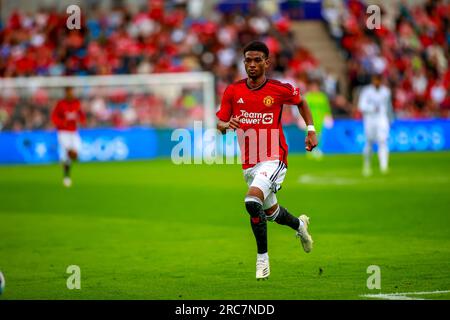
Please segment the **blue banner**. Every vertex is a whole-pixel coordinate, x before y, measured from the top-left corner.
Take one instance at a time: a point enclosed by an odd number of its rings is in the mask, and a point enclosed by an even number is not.
[[[287,14],[291,19],[306,20],[321,20],[322,16],[321,12],[323,0],[285,0],[283,1],[278,1],[278,8],[281,15]],[[258,4],[258,0],[222,0],[217,2],[217,9],[224,13],[228,13],[239,12],[245,15],[250,13]]]
[[[149,159],[157,157],[170,157],[174,147],[181,142],[182,138],[172,140],[172,129],[135,128],[129,129],[81,129],[80,134],[82,142],[82,146],[79,152],[79,160],[84,162],[91,161],[119,161],[133,159]],[[450,120],[415,120],[413,121],[397,121],[391,126],[389,141],[390,151],[397,152],[434,151],[450,150]],[[57,162],[59,158],[57,136],[55,131],[26,131],[22,132],[0,132],[0,164],[41,163]],[[361,153],[365,142],[362,122],[357,120],[337,120],[331,129],[325,129],[321,136],[320,147],[324,153]],[[190,152],[192,156],[200,155],[214,147],[215,141],[207,137],[201,127],[195,130],[189,129],[185,130],[186,136],[193,148]],[[284,130],[290,153],[301,153],[305,152],[304,140],[305,132],[295,126],[286,126]],[[222,145],[223,149],[231,150],[226,154],[231,155],[238,152],[236,137],[224,137]]]
[[[390,129],[389,140],[389,145],[390,151],[397,152],[424,151],[433,151],[450,150],[450,120],[400,120],[394,122]],[[364,131],[362,122],[357,120],[340,120],[335,122],[332,128],[324,131],[321,138],[321,148],[326,153],[361,153],[365,142]]]
[[[79,150],[79,160],[83,162],[92,161],[118,161],[132,159],[146,159],[153,158],[160,155],[158,135],[156,129],[142,128],[134,128],[132,129],[81,129],[80,134],[82,142],[81,150]],[[0,132],[0,163],[6,164],[21,163],[44,163],[57,162],[59,159],[59,150],[58,146],[57,135],[55,131],[34,131],[30,132]]]
[[[450,120],[439,119],[437,120],[399,120],[394,122],[391,127],[388,141],[390,152],[397,152],[438,151],[450,150]],[[333,154],[357,154],[362,152],[365,142],[364,130],[362,121],[349,119],[347,120],[336,120],[332,128],[324,129],[319,138],[319,147],[324,153]],[[284,132],[290,153],[305,153],[305,132],[294,125],[284,126]]]

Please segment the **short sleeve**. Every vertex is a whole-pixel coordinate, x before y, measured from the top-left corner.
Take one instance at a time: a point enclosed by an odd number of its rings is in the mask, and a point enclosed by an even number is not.
[[[80,101],[78,101],[78,111],[79,119],[81,123],[85,123],[86,121],[86,115],[82,108],[82,106]]]
[[[223,95],[220,107],[216,114],[217,117],[222,121],[229,121],[231,117],[232,113],[232,102],[233,90],[232,86],[228,86],[225,91]]]
[[[363,88],[360,93],[358,100],[358,106],[357,106],[359,111],[364,112],[368,111],[368,110],[370,107],[367,102],[367,89],[365,88]]]
[[[303,99],[301,97],[299,88],[294,87],[291,85],[287,85],[286,87],[285,85],[285,90],[283,90],[284,94],[284,104],[291,105],[297,105],[301,103]]]
[[[61,113],[61,101],[58,101],[52,112],[51,117],[52,121],[55,126],[59,126],[61,121],[62,116]]]

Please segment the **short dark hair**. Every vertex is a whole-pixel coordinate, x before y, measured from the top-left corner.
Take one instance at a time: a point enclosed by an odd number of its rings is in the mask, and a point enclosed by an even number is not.
[[[314,84],[319,86],[320,88],[321,84],[321,80],[320,79],[316,77],[311,77],[313,78],[308,79],[308,84],[310,85],[314,85]]]
[[[256,51],[264,53],[265,57],[268,58],[269,56],[269,50],[265,43],[264,43],[260,41],[253,41],[248,44],[245,47],[243,51],[244,56],[246,52],[251,51]]]
[[[372,80],[378,80],[382,81],[383,79],[383,75],[380,73],[376,73],[372,74]]]

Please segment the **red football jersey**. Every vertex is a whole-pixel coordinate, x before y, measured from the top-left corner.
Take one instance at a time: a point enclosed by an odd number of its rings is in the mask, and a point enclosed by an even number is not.
[[[287,158],[288,150],[281,123],[281,118],[283,105],[298,105],[302,100],[299,89],[292,86],[292,85],[275,80],[269,79],[260,87],[256,89],[249,88],[247,84],[247,79],[243,79],[228,86],[223,95],[221,105],[219,110],[216,114],[220,120],[227,122],[233,117],[239,117],[240,127],[237,131],[242,160],[242,164],[244,169],[252,167],[259,162],[270,160],[281,160],[287,167]]]
[[[52,113],[52,120],[57,130],[68,131],[77,131],[77,122],[85,123],[86,119],[85,113],[82,110],[80,101],[78,99],[68,100],[64,99],[59,101],[58,101]]]

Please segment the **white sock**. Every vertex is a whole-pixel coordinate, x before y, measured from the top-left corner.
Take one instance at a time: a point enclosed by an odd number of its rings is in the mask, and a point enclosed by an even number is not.
[[[257,259],[260,260],[268,260],[269,258],[267,251],[266,253],[260,254],[258,252],[257,257]]]
[[[368,140],[365,144],[363,151],[364,159],[364,165],[366,168],[370,168],[371,159],[372,155],[372,143],[369,141]]]
[[[299,227],[303,227],[304,226],[304,222],[300,219],[299,220]]]
[[[386,141],[384,141],[379,143],[379,148],[378,153],[380,168],[382,172],[383,172],[387,171],[388,167],[388,163],[389,151],[388,146]]]

